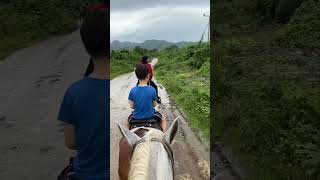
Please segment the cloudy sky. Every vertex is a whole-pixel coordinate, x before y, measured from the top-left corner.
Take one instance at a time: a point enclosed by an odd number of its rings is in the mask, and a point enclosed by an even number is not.
[[[208,18],[203,16],[204,13],[209,14],[210,10],[209,9],[210,0],[111,0],[111,41],[115,40],[137,42],[141,42],[145,40],[152,39],[166,40],[171,42],[188,41],[199,41],[204,30],[208,22]]]

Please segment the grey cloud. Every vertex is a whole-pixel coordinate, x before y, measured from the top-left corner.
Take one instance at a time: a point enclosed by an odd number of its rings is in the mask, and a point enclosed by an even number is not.
[[[184,41],[199,41],[204,30],[208,22],[208,18],[203,17],[203,13],[208,13],[210,2],[209,0],[131,0],[111,0],[111,13],[115,15],[111,21],[115,22],[114,26],[115,28],[111,30],[111,41],[114,40],[140,42],[150,39],[154,39],[165,40],[173,42]],[[122,19],[124,23],[121,23]],[[129,23],[131,21],[134,23]]]
[[[135,32],[131,32],[125,35],[118,37],[114,37],[113,41],[116,39],[121,41],[125,41],[140,42],[149,39],[153,39],[166,40],[171,42],[188,41],[199,41],[207,23],[206,19],[200,19],[200,21],[198,17],[190,17],[186,18],[185,16],[178,16],[169,21],[162,21],[155,23],[151,24],[147,27],[142,30]]]
[[[209,0],[111,0],[111,11],[131,10],[141,9],[150,7],[165,6],[173,6],[188,5],[193,6],[191,5],[204,6],[209,6],[210,2]]]

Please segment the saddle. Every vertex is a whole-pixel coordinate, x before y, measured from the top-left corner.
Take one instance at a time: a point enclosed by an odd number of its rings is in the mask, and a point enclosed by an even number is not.
[[[161,125],[159,121],[155,119],[145,119],[141,120],[133,120],[129,122],[129,130],[140,127],[145,127],[159,129],[157,130],[163,131],[163,128],[162,130]]]

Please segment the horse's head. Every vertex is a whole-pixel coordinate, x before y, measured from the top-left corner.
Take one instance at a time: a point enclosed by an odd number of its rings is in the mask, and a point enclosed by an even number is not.
[[[144,127],[132,129],[131,131],[123,127],[117,123],[121,133],[126,139],[130,146],[133,147],[133,154],[131,160],[131,164],[129,176],[129,179],[133,180],[137,179],[141,180],[148,179],[169,179],[167,180],[173,179],[173,171],[174,163],[173,154],[170,145],[173,141],[177,133],[178,129],[179,121],[179,116],[173,122],[167,131],[164,134],[162,131],[152,128],[144,128]],[[144,134],[140,137],[134,132],[144,130]]]

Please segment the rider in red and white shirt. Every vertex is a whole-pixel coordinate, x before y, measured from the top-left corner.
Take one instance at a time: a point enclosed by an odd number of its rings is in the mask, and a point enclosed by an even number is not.
[[[143,56],[143,57],[141,61],[142,64],[146,64],[149,72],[149,85],[155,88],[158,100],[158,103],[161,103],[161,100],[159,96],[158,95],[158,90],[157,86],[152,80],[153,74],[153,70],[152,66],[148,61],[149,57],[147,56]]]

